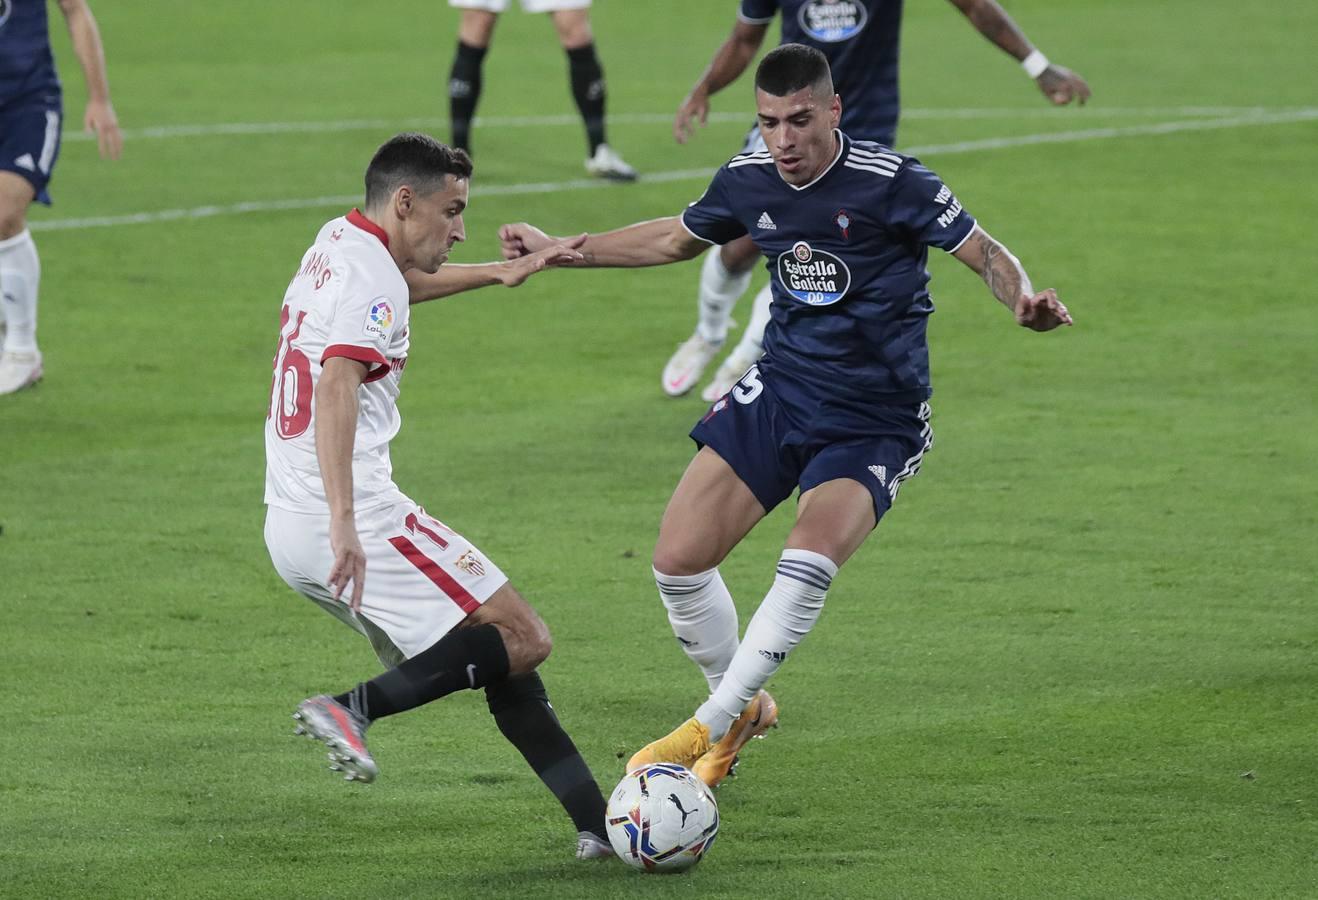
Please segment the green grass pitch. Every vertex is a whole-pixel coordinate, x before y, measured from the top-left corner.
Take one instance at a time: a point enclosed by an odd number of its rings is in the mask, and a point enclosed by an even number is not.
[[[376,670],[367,644],[286,588],[271,569],[261,538],[262,429],[280,299],[291,270],[321,223],[348,208],[373,147],[404,126],[446,134],[444,90],[457,17],[444,3],[100,3],[115,102],[129,140],[117,165],[71,134],[51,184],[57,206],[31,214],[44,265],[40,335],[48,376],[37,388],[0,401],[0,678],[6,689],[0,805],[0,895],[8,897],[522,897],[1269,898],[1318,896],[1316,534],[1318,523],[1314,182],[1318,128],[1312,62],[1302,36],[1318,33],[1318,7],[1181,0],[1018,0],[1005,5],[1051,58],[1084,73],[1095,92],[1087,109],[1048,109],[1027,78],[944,3],[907,3],[901,147],[916,149],[1043,286],[1056,286],[1076,316],[1076,328],[1042,337],[1018,329],[965,269],[934,259],[935,448],[878,533],[837,578],[819,626],[773,681],[783,726],[745,755],[741,776],[719,790],[724,829],[710,857],[685,878],[646,878],[617,863],[577,864],[566,818],[490,722],[479,694],[456,696],[372,730],[382,780],[366,788],[335,782],[312,747],[291,737],[290,711],[305,694],[347,686]],[[658,370],[692,323],[696,264],[651,271],[550,273],[515,291],[493,289],[417,308],[395,457],[397,482],[494,557],[550,623],[557,645],[543,672],[561,716],[607,790],[620,774],[620,756],[688,716],[704,684],[673,642],[650,578],[648,559],[664,503],[693,449],[684,434],[703,406],[661,396]],[[679,211],[738,144],[752,116],[748,78],[715,99],[716,119],[686,148],[672,143],[667,119],[732,24],[733,2],[598,0],[593,18],[610,86],[611,142],[649,178],[633,186],[574,187],[585,154],[561,56],[544,17],[506,15],[488,60],[468,239],[455,261],[492,258],[499,223],[526,219],[559,231],[600,229]],[[751,535],[723,567],[745,621],[766,589],[794,507],[788,502]],[[83,83],[63,33],[59,38],[71,132],[81,122]]]

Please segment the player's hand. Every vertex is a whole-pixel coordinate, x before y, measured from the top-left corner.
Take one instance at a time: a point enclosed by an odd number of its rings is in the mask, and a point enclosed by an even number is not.
[[[100,157],[115,160],[119,159],[123,144],[123,139],[115,112],[109,101],[90,100],[87,106],[84,117],[84,131],[96,133]]]
[[[514,260],[541,251],[556,243],[562,243],[563,239],[550,237],[540,229],[526,223],[517,223],[500,226],[499,233],[502,253],[505,259]]]
[[[550,267],[564,266],[583,261],[585,256],[579,250],[588,236],[584,234],[555,243],[539,251],[510,260],[503,264],[501,279],[504,286],[513,287],[521,285],[532,275]]]
[[[348,584],[352,584],[349,605],[353,610],[359,609],[363,595],[366,564],[366,557],[358,536],[354,521],[350,518],[343,519],[333,517],[330,526],[330,544],[335,559],[328,578],[328,584],[336,601],[341,598]]]
[[[1022,326],[1038,332],[1047,332],[1062,325],[1073,326],[1073,320],[1066,307],[1060,301],[1055,290],[1050,288],[1030,296],[1022,295],[1015,308],[1015,320]]]
[[[1051,64],[1035,79],[1039,87],[1049,101],[1056,105],[1065,105],[1077,99],[1080,105],[1084,105],[1091,95],[1090,87],[1081,76],[1064,67]]]
[[[709,112],[709,100],[707,95],[702,92],[692,92],[681,104],[674,120],[673,133],[676,142],[684,145],[694,132],[693,118],[697,120],[702,127],[706,125]]]

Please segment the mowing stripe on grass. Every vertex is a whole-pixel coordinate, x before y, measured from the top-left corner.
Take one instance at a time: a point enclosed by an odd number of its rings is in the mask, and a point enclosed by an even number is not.
[[[126,140],[144,140],[195,137],[317,133],[447,127],[448,119],[433,117],[412,118],[179,124],[122,129]],[[1082,114],[1089,117],[1212,117],[1279,114],[1302,111],[1302,108],[1273,108],[1257,106],[1107,107],[1090,105]],[[1072,114],[1041,105],[1027,108],[916,108],[902,111],[905,120],[945,120],[1014,119],[1051,117]],[[580,117],[574,114],[476,117],[474,128],[516,128],[580,126]],[[671,113],[622,113],[608,116],[610,124],[667,124],[674,118]],[[743,123],[749,128],[755,118],[752,109],[738,112],[711,112],[707,120],[714,123]],[[64,142],[83,142],[95,140],[95,135],[81,130],[69,130],[61,137]]]
[[[938,156],[1049,144],[1074,143],[1129,137],[1144,137],[1189,132],[1295,123],[1318,120],[1318,108],[1306,108],[1285,112],[1267,113],[1198,120],[1178,120],[1140,125],[1053,132],[980,139],[944,144],[907,147],[902,150],[912,155]],[[35,231],[71,230],[207,218],[218,216],[352,205],[361,201],[358,194],[296,199],[246,202],[106,216],[32,221],[29,227]],[[471,192],[473,196],[503,196],[610,188],[626,190],[614,184],[596,179],[572,179],[566,181],[477,186]],[[701,180],[710,177],[710,170],[702,168],[646,173],[643,179],[646,183]]]

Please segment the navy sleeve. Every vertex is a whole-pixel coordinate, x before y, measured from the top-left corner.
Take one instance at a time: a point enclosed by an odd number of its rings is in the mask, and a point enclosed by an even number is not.
[[[728,186],[729,170],[724,166],[718,171],[703,195],[682,213],[681,220],[685,228],[699,239],[721,245],[748,233],[746,228],[736,216],[731,204]]]
[[[977,222],[936,174],[913,159],[908,159],[897,173],[890,197],[887,216],[888,225],[907,234],[920,243],[953,252],[969,237]]]
[[[772,20],[779,7],[777,0],[740,0],[738,18],[745,22],[753,24],[765,24]]]

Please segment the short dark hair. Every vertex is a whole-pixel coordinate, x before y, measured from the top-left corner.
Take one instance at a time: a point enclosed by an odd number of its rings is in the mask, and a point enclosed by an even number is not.
[[[401,133],[389,139],[376,152],[365,172],[365,206],[369,208],[385,202],[401,185],[408,184],[419,194],[426,195],[441,189],[445,176],[451,175],[457,178],[470,178],[473,168],[472,161],[465,151],[450,147],[425,134],[415,133]]]
[[[802,44],[788,43],[780,46],[766,55],[757,68],[754,86],[773,96],[783,97],[807,87],[818,87],[828,94],[833,94],[831,73],[827,59],[823,53],[817,49]]]

